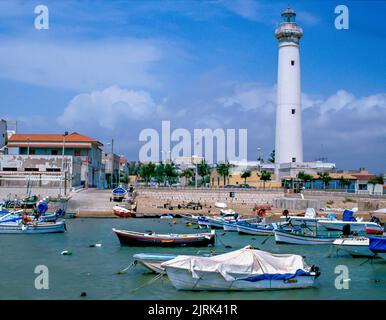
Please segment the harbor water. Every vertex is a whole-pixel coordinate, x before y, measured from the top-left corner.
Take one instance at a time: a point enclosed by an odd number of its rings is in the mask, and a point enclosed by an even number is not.
[[[273,235],[269,238],[256,236],[240,235],[234,231],[226,233],[222,230],[217,230],[218,239],[215,246],[207,248],[175,248],[131,247],[121,246],[111,228],[118,228],[139,231],[153,231],[159,233],[195,233],[201,231],[192,226],[188,227],[183,219],[176,219],[177,224],[172,224],[170,219],[66,219],[68,232],[62,234],[0,235],[0,299],[123,299],[127,300],[140,299],[170,300],[175,299],[222,299],[226,300],[267,299],[277,300],[284,299],[327,299],[331,300],[348,299],[386,299],[386,260],[376,259],[367,262],[365,258],[353,258],[340,251],[336,254],[336,250],[329,245],[311,246],[276,244]],[[117,274],[133,261],[133,254],[144,253],[194,254],[213,251],[220,253],[241,248],[246,245],[251,245],[256,248],[274,253],[287,253],[304,255],[307,264],[320,266],[321,275],[317,281],[317,287],[308,289],[250,292],[205,292],[177,291],[166,276],[152,283],[148,284],[156,275],[139,265],[123,274]],[[35,268],[42,265],[48,267],[48,289],[36,289],[35,282],[40,273],[35,273]],[[337,266],[346,266],[348,271],[348,289],[340,289],[341,271],[335,273]],[[70,251],[72,255],[61,255],[64,250]],[[81,297],[82,292],[86,293],[86,297]],[[102,246],[91,246],[99,243]]]

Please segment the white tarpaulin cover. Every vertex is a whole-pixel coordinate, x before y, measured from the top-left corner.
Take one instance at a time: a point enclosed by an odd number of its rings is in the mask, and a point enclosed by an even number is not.
[[[244,275],[247,276],[267,274],[294,274],[300,269],[307,272],[311,269],[304,263],[302,256],[289,254],[273,254],[263,251],[251,249],[249,245],[241,249],[227,253],[211,257],[192,256],[180,255],[173,259],[162,263],[162,267],[171,267],[188,270],[191,272],[193,278],[199,278],[196,271],[215,272],[220,273],[226,281],[232,281]]]

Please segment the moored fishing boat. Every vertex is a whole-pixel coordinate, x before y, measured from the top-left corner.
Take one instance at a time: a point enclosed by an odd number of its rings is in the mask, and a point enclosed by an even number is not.
[[[146,233],[124,230],[119,230],[114,228],[112,229],[116,234],[123,245],[142,246],[204,246],[213,245],[215,241],[215,231],[213,230],[209,233],[185,234],[158,234],[151,232]]]
[[[148,269],[154,272],[159,273],[165,273],[165,269],[160,265],[164,262],[174,259],[177,255],[169,254],[162,254],[141,253],[137,254],[133,254],[134,262],[142,265]]]
[[[349,225],[352,232],[366,232],[366,234],[383,234],[384,228],[378,218],[378,222],[372,221],[363,221],[363,218],[354,218],[354,214],[357,210],[357,208],[353,208],[352,210],[344,210],[342,220],[334,219],[327,221],[318,221],[318,225],[322,226],[329,230],[335,230],[342,231],[346,225]]]
[[[135,213],[131,210],[128,209],[121,206],[115,205],[113,208],[113,213],[117,216],[125,218],[131,217],[135,216]]]
[[[165,268],[168,277],[176,289],[181,290],[248,291],[280,289],[285,289],[306,288],[313,287],[315,279],[320,275],[318,268],[308,266],[300,255],[284,254],[272,254],[268,252],[253,249],[249,246],[241,249],[211,257],[202,257],[181,255],[169,261],[162,263],[161,267]]]
[[[321,245],[332,244],[334,240],[336,240],[342,233],[337,234],[335,233],[319,234],[316,232],[305,232],[304,228],[296,227],[291,230],[281,229],[275,229],[274,234],[276,243],[302,244],[303,245]]]
[[[261,223],[254,223],[256,224],[245,222],[238,222],[237,225],[237,230],[239,234],[254,235],[263,235],[261,236],[269,235],[273,235],[274,233],[274,228],[271,224]]]
[[[29,222],[25,224],[19,221],[6,220],[0,222],[0,234],[29,234],[36,233],[34,234],[53,233],[61,233],[66,231],[65,221],[60,221],[52,223],[53,222]]]
[[[307,208],[305,214],[303,215],[296,215],[298,216],[292,215],[284,215],[279,218],[283,222],[291,222],[292,225],[297,226],[304,224],[305,224],[309,226],[315,226],[319,220],[320,221],[329,220],[329,218],[327,217],[322,216],[318,216],[314,208]]]
[[[328,230],[342,231],[345,225],[350,225],[350,227],[351,231],[356,232],[366,232],[366,234],[383,234],[384,230],[384,227],[374,222],[358,221],[351,221],[335,220],[332,220],[328,221],[318,221],[318,225],[322,226]]]
[[[122,187],[118,187],[112,190],[112,200],[114,201],[121,202],[123,199],[128,193],[128,191]]]
[[[336,250],[341,250],[353,256],[373,256],[374,254],[369,249],[369,238],[367,237],[360,236],[356,236],[354,237],[341,237],[333,241],[333,245]]]

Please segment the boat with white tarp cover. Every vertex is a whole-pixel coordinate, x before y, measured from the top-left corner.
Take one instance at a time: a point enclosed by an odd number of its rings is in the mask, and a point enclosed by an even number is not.
[[[211,257],[205,257],[185,255],[180,255],[173,259],[162,263],[161,267],[165,269],[169,279],[178,290],[213,290],[220,291],[224,290],[229,291],[251,291],[262,290],[306,288],[313,287],[315,280],[320,274],[317,267],[314,266],[310,267],[305,263],[302,256],[290,254],[275,254],[253,249],[250,245],[240,249]]]

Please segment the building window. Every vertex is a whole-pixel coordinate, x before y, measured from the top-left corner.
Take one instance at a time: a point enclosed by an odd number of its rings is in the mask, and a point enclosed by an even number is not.
[[[292,108],[291,112],[294,116],[296,110],[294,108],[293,110]]]
[[[51,150],[51,155],[58,155],[58,150]]]
[[[30,155],[35,155],[36,151],[35,149],[30,149],[29,152]]]
[[[80,156],[81,154],[81,150],[75,150],[74,152],[74,156]]]
[[[294,60],[291,60],[291,65],[294,66],[295,62]]]
[[[46,172],[59,172],[62,170],[59,168],[46,168]]]
[[[24,171],[34,171],[35,172],[40,170],[37,168],[25,168]]]
[[[292,162],[296,162],[296,158],[292,158]]]
[[[17,168],[13,167],[3,167],[2,170],[5,171],[17,171]]]

